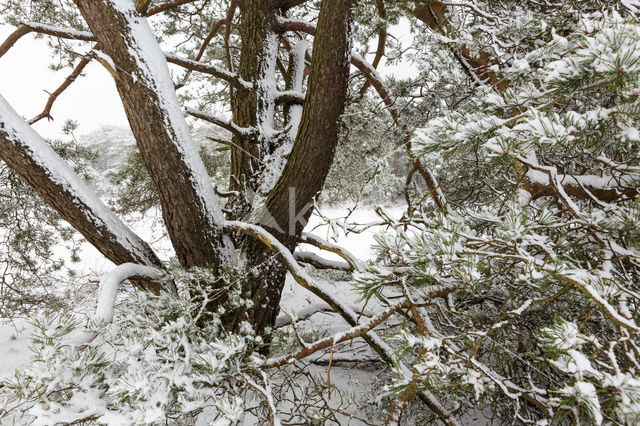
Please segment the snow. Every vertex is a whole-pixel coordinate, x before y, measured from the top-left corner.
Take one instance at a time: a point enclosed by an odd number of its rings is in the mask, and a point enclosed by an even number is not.
[[[118,242],[132,253],[136,255],[140,262],[149,265],[155,264],[153,259],[149,258],[142,241],[97,197],[83,179],[76,175],[69,165],[56,154],[53,150],[13,109],[1,95],[0,97],[0,125],[10,141],[18,148],[28,153],[34,161],[48,173],[50,179],[61,186],[74,198],[89,208],[85,213],[89,221],[95,224],[97,229],[104,228],[116,236]]]
[[[2,360],[0,363],[0,381],[8,377],[12,376],[14,371],[26,365],[30,361],[31,352],[29,348],[31,331],[33,331],[33,326],[25,319],[16,319],[12,320],[6,319],[0,319],[0,344]]]
[[[136,59],[140,72],[138,77],[157,93],[161,110],[165,113],[163,118],[165,122],[166,129],[171,133],[170,138],[174,142],[190,172],[186,178],[190,181],[201,200],[212,228],[219,227],[224,221],[224,217],[205,167],[191,136],[190,131],[176,95],[172,79],[169,73],[166,59],[145,18],[139,16],[133,7],[133,2],[126,0],[109,0],[114,8],[120,12],[127,21],[130,32],[130,41],[129,54]],[[225,251],[221,254],[229,260],[234,258],[233,247],[229,239],[225,238]]]

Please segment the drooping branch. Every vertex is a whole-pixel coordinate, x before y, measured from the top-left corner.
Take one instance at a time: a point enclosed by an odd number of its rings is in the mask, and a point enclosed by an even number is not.
[[[115,304],[118,288],[122,282],[128,279],[139,278],[154,280],[158,280],[162,275],[162,271],[156,268],[148,266],[131,263],[125,263],[118,266],[105,275],[104,275],[99,284],[96,308],[92,320],[96,323],[95,325],[105,326],[113,321]],[[91,342],[97,337],[98,333],[94,331],[82,331],[78,336],[74,336],[71,343],[78,345],[85,345]]]
[[[132,262],[149,266],[162,267],[161,262],[151,248],[125,225],[118,218],[109,208],[104,205],[88,186],[14,110],[0,95],[0,158],[31,187],[55,210],[106,257],[116,264]]]
[[[221,225],[224,218],[205,168],[193,140],[176,96],[165,58],[146,21],[126,2],[111,0],[75,0],[88,25],[107,55],[112,59],[119,77],[115,81],[129,122],[140,152],[148,171],[158,190],[164,221],[179,260],[185,266],[210,266],[215,268],[232,259],[233,251],[230,242],[223,234]]]

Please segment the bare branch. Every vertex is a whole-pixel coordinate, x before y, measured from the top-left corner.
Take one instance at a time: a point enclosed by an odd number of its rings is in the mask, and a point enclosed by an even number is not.
[[[297,361],[311,355],[316,352],[334,345],[340,343],[359,337],[365,334],[381,324],[388,318],[398,310],[407,308],[409,305],[409,301],[403,301],[386,310],[381,314],[361,324],[343,332],[338,333],[332,336],[325,338],[319,340],[306,346],[296,353],[291,355],[284,356],[267,360],[264,365],[265,368],[270,368],[277,367]]]
[[[251,135],[256,133],[258,131],[256,129],[244,128],[240,127],[231,120],[224,119],[202,111],[191,108],[186,108],[185,111],[189,114],[195,117],[209,122],[225,129],[235,134],[240,135]]]
[[[91,54],[86,54],[81,59],[71,73],[65,79],[61,85],[53,92],[49,96],[46,104],[42,112],[28,121],[31,125],[39,121],[44,118],[52,119],[51,115],[50,115],[53,105],[57,99],[80,75],[86,66],[91,62],[92,58]],[[97,45],[93,48],[98,49]]]

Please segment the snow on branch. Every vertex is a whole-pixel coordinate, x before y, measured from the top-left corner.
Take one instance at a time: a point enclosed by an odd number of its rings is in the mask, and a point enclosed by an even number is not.
[[[294,252],[294,258],[300,262],[306,263],[311,265],[318,269],[330,269],[346,271],[353,271],[353,267],[349,263],[338,261],[334,261],[323,258],[314,253],[310,252]]]
[[[162,276],[163,272],[156,268],[132,263],[126,263],[116,267],[104,276],[101,280],[99,285],[96,308],[92,321],[94,325],[101,327],[113,322],[115,302],[118,288],[123,281],[133,278],[144,278],[156,280]],[[79,334],[72,337],[71,343],[75,345],[85,345],[91,342],[97,337],[98,333],[94,331],[83,330]]]
[[[13,109],[1,95],[0,98],[0,156],[14,172],[23,178],[53,208],[103,254],[115,263],[134,262],[152,266],[158,266],[162,264],[150,247],[126,226],[120,220],[98,197],[80,177],[53,150]]]
[[[239,126],[231,120],[219,117],[203,111],[187,107],[185,110],[188,114],[200,119],[204,120],[223,128],[237,135],[242,136],[249,136],[253,135],[257,133],[257,129],[253,128],[245,128]]]
[[[135,277],[139,277],[153,279],[159,279],[163,272],[156,268],[132,263],[127,263],[118,266],[105,275],[100,282],[99,286],[97,303],[95,313],[93,319],[99,321],[104,324],[110,323],[113,319],[115,301],[119,285],[126,280]]]
[[[223,68],[187,58],[183,58],[177,55],[169,53],[165,53],[166,60],[170,63],[175,64],[187,69],[214,76],[232,83],[234,86],[243,88],[249,90],[253,90],[253,84],[242,80],[238,75]]]
[[[303,233],[300,238],[300,242],[312,245],[319,248],[336,254],[343,258],[350,266],[354,270],[360,272],[364,272],[365,268],[357,258],[350,252],[344,248],[323,239],[315,235],[307,233]]]
[[[22,37],[32,32],[43,34],[66,39],[84,41],[96,41],[96,37],[91,32],[85,31],[80,31],[70,28],[59,27],[32,22],[23,22],[21,26],[12,33],[8,37],[0,46],[0,58]],[[248,90],[252,90],[254,85],[243,80],[236,74],[220,67],[202,62],[186,58],[170,53],[165,52],[164,54],[167,61],[184,68],[213,76],[229,82],[237,87],[241,87]],[[301,102],[299,94],[283,92],[281,102]]]

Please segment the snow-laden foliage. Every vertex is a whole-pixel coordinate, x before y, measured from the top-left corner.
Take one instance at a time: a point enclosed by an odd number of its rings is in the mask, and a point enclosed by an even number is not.
[[[249,350],[261,342],[252,333],[251,326],[244,327],[241,334],[232,334],[224,331],[216,316],[206,312],[207,294],[201,284],[212,279],[211,272],[203,268],[191,271],[176,270],[172,275],[182,290],[178,295],[166,293],[156,296],[136,290],[126,291],[117,306],[116,319],[110,324],[99,324],[92,320],[86,327],[98,332],[98,337],[87,345],[79,346],[73,345],[74,338],[85,326],[77,316],[65,311],[51,311],[33,319],[35,331],[32,337],[32,362],[5,383],[2,389],[3,408],[0,412],[4,417],[34,424],[51,424],[86,421],[112,425],[137,424],[190,424],[202,414],[210,425],[234,424],[244,411],[247,386],[254,386],[258,391],[264,388],[262,377],[254,378],[256,367],[263,361]],[[239,282],[246,278],[242,273],[229,269],[222,278],[228,287],[239,288]]]
[[[472,37],[474,28],[485,33],[496,27],[522,38],[517,47],[493,40],[495,63],[492,69],[505,86],[481,80],[470,97],[425,124],[413,146],[416,153],[443,165],[444,178],[442,188],[449,201],[447,212],[430,212],[418,204],[400,221],[387,221],[396,232],[378,237],[378,253],[392,269],[375,266],[357,279],[364,297],[386,299],[395,285],[414,307],[406,313],[404,333],[393,337],[402,343],[399,356],[412,366],[413,377],[397,371],[397,380],[387,388],[401,401],[417,389],[433,392],[462,412],[490,407],[493,415],[528,423],[559,421],[633,424],[638,422],[640,370],[640,265],[638,188],[640,180],[640,48],[640,25],[635,17],[612,9],[584,14],[565,7],[564,12],[573,18],[558,25],[544,20],[526,27],[530,34],[519,34],[518,26],[503,27],[499,24],[532,18],[518,12],[509,17],[485,16],[480,9],[475,15],[476,24],[464,29],[459,44],[480,53],[483,39]],[[448,17],[452,23],[466,15],[452,13]]]
[[[58,215],[41,200],[39,196],[13,173],[4,163],[0,163],[0,268],[3,272],[0,276],[0,317],[11,317],[28,313],[36,306],[64,306],[65,291],[73,291],[74,285],[60,286],[61,281],[72,285],[76,278],[74,270],[60,253],[63,248],[67,250],[73,263],[79,261],[78,250],[80,246],[76,233],[68,225],[61,221]],[[94,152],[73,142],[63,141],[52,141],[52,147],[61,156],[72,164],[76,172],[89,180],[96,176],[92,167],[95,156]]]

